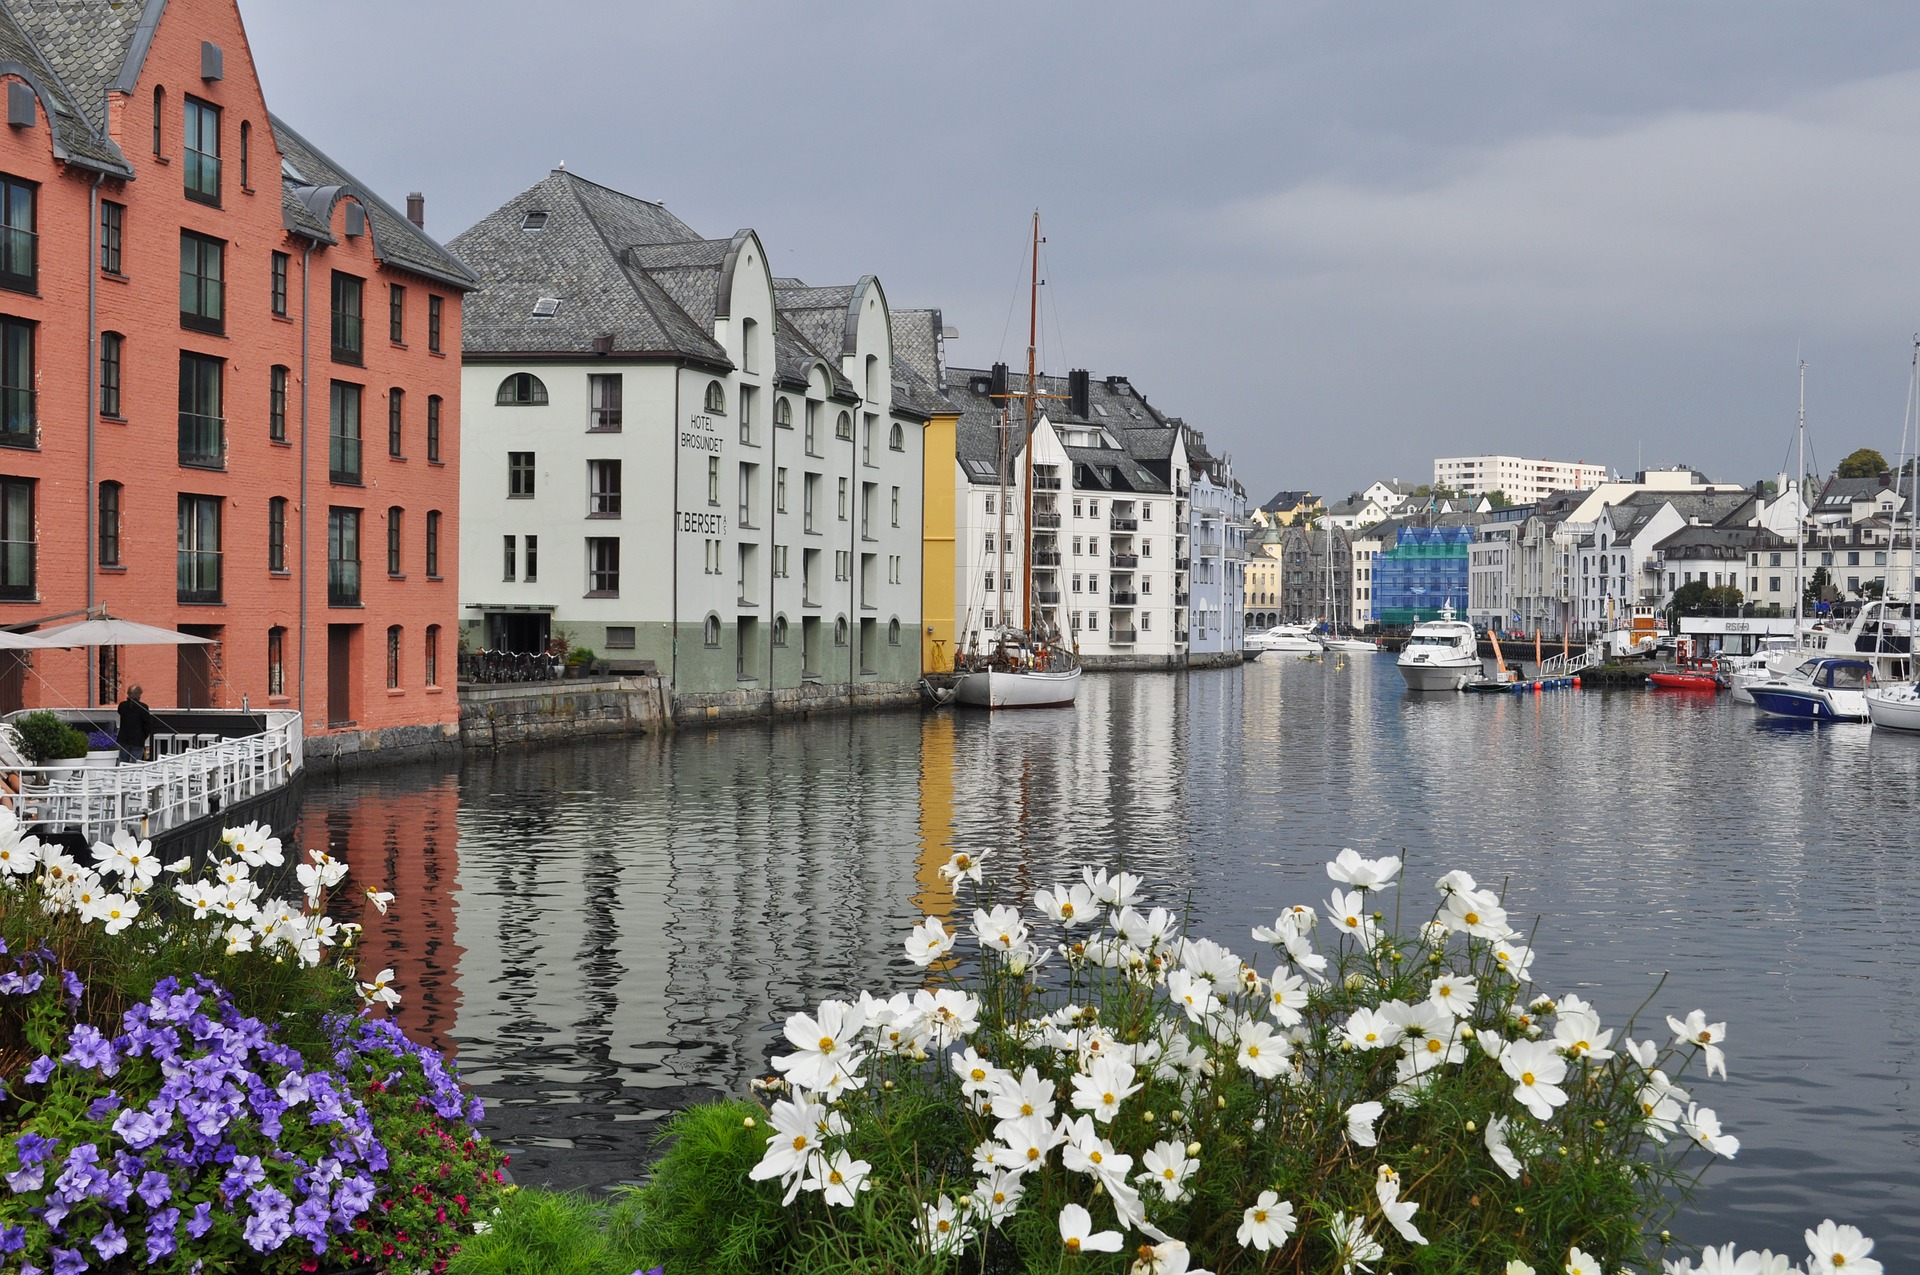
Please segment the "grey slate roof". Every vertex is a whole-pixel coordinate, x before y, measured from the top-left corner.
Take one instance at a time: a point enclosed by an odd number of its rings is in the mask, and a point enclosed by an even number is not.
[[[1113,469],[1112,490],[1169,491],[1169,478],[1157,475],[1140,458],[1156,456],[1164,467],[1177,429],[1124,378],[1089,378],[1089,414],[1079,417],[1069,409],[1067,377],[1041,375],[1035,379],[1038,393],[1059,396],[1041,401],[1035,410],[1057,426],[1105,428],[1121,446],[1113,448],[1066,447],[1074,462],[1094,467],[1096,480],[1081,485],[1098,489],[1109,484],[1097,471]],[[947,399],[961,411],[956,430],[956,447],[963,474],[974,483],[998,483],[999,410],[985,389],[992,379],[990,370],[954,368],[949,369]],[[1024,404],[1016,400],[1009,402],[1013,420],[1011,455],[1017,459],[1024,444]],[[1024,373],[1009,373],[1009,390],[1023,393],[1027,383]]]
[[[55,135],[56,155],[95,170],[130,178],[132,171],[116,144],[104,134],[105,86],[114,76],[110,74],[95,87],[91,67],[110,62],[113,75],[118,73],[137,10],[129,21],[100,22],[103,5],[49,0],[36,4],[23,0],[8,0],[0,10],[0,60],[23,66],[45,95]],[[79,19],[81,7],[93,12],[92,27]],[[69,80],[62,67],[79,81]]]
[[[631,250],[664,243],[699,244],[701,239],[662,206],[616,192],[557,169],[455,238],[448,247],[473,265],[480,285],[463,307],[463,343],[466,354],[579,354],[604,334],[612,336],[614,353],[632,356],[685,357],[719,367],[732,367],[724,348],[685,311],[669,290],[636,260]],[[551,318],[533,318],[535,302],[549,296],[561,302]],[[544,229],[522,229],[527,213],[546,213]]]
[[[1872,477],[1843,479],[1838,477],[1830,479],[1820,496],[1818,507],[1823,510],[1846,509],[1856,500],[1868,500],[1877,497],[1881,491],[1889,489],[1890,484],[1877,475]]]
[[[7,9],[16,22],[31,37],[47,61],[75,97],[75,104],[97,134],[105,134],[107,92],[120,76],[143,20],[151,14],[156,21],[163,5],[147,0],[123,0],[115,5],[98,0],[7,0]]]
[[[1277,512],[1285,512],[1313,502],[1315,498],[1311,491],[1299,490],[1283,490],[1278,492],[1270,499],[1259,507],[1262,512],[1272,513]]]
[[[478,277],[456,257],[276,115],[268,114],[283,159],[295,169],[304,182],[282,172],[283,212],[291,230],[331,243],[331,234],[308,202],[309,195],[329,187],[349,188],[369,210],[375,253],[385,266],[429,277],[465,291],[478,285]]]

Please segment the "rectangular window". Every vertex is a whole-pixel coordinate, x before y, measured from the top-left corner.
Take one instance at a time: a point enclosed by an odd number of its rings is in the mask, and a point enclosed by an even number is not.
[[[776,489],[775,493],[776,505],[776,512],[783,513],[787,512],[787,469],[779,466],[776,470]]]
[[[852,556],[851,551],[839,550],[836,554],[836,571],[835,578],[838,582],[851,580]]]
[[[814,521],[818,475],[806,474],[803,480],[803,531],[810,533],[815,530]]]
[[[328,515],[328,605],[333,606],[359,606],[361,599],[360,509],[330,508]],[[437,529],[430,516],[429,535],[437,534]]]
[[[440,625],[430,625],[426,628],[424,654],[424,684],[429,687],[438,685],[438,664],[440,633]]]
[[[37,291],[37,186],[15,178],[0,176],[0,288],[30,293]]]
[[[901,488],[896,486],[891,488],[891,525],[896,528],[900,527]]]
[[[739,434],[741,443],[751,445],[755,444],[756,412],[758,391],[756,387],[742,385],[739,389]]]
[[[607,650],[612,651],[631,651],[633,647],[633,626],[629,624],[608,624],[607,629]]]
[[[100,239],[100,267],[103,272],[114,275],[123,275],[123,244],[126,206],[115,202],[103,200],[101,204]]]
[[[804,432],[804,452],[809,456],[819,456],[817,444],[817,428],[818,404],[808,401],[804,406],[805,425]]]
[[[184,465],[206,468],[223,468],[224,464],[223,366],[220,359],[184,352],[180,355],[179,388],[179,462]]]
[[[529,498],[535,495],[535,454],[531,452],[508,452],[509,486],[508,497],[513,498]]]
[[[287,569],[286,562],[286,521],[288,502],[285,497],[271,497],[268,503],[268,537],[267,550],[269,571],[275,573],[285,573]]]
[[[622,479],[621,460],[589,460],[588,464],[589,490],[589,517],[615,518],[621,515],[621,493]]]
[[[402,532],[404,520],[404,511],[402,507],[395,506],[388,509],[387,524],[387,571],[390,577],[398,577],[402,575]]]
[[[119,333],[103,332],[100,337],[100,414],[105,417],[120,418],[123,412],[121,403],[123,339]]]
[[[427,460],[431,463],[439,463],[441,459],[441,431],[442,397],[435,395],[428,398],[427,425]]]
[[[363,322],[364,281],[358,277],[336,271],[331,276],[331,345],[333,361],[358,365],[362,362],[364,345]]]
[[[437,510],[427,512],[426,521],[424,568],[428,579],[439,579],[440,575],[441,512]]]
[[[100,566],[113,567],[120,565],[120,511],[122,488],[118,482],[107,481],[99,484],[98,497],[98,562]]]
[[[286,630],[282,627],[274,627],[269,630],[267,644],[267,689],[270,697],[285,696],[285,662],[284,655]]]
[[[393,457],[404,457],[403,423],[404,391],[398,387],[389,390],[389,422],[388,437],[389,455]]]
[[[362,478],[362,386],[335,381],[330,384],[330,478],[332,482],[358,484]]]
[[[757,466],[743,464],[739,467],[738,486],[738,521],[741,528],[751,528],[756,526],[753,513],[755,480]]]
[[[181,325],[186,328],[218,334],[224,334],[224,242],[189,232],[181,232],[180,300]]]
[[[517,535],[505,535],[503,539],[503,580],[509,582],[515,581],[517,573]]]
[[[400,653],[403,629],[397,625],[388,627],[386,634],[386,685],[389,690],[400,689]]]
[[[709,505],[716,506],[720,504],[720,465],[719,458],[709,456],[708,461],[708,485],[707,500]]]
[[[216,603],[221,601],[221,501],[218,497],[184,494],[178,497],[177,600],[183,603]]]
[[[287,423],[289,368],[276,364],[270,370],[269,413],[269,437],[272,442],[287,442]]]
[[[441,297],[430,295],[428,299],[428,347],[431,352],[442,352],[442,313],[443,301]]]
[[[848,515],[849,479],[842,477],[837,480],[838,500],[838,517],[840,521],[847,521]]]
[[[390,284],[390,341],[394,344],[403,344],[405,337],[405,308],[406,288],[398,284]]]
[[[788,574],[788,547],[784,545],[776,545],[773,549],[773,575],[777,578],[786,578]]]
[[[185,124],[183,149],[185,161],[184,175],[187,198],[216,206],[221,203],[220,108],[195,98],[187,96],[184,100]]]
[[[530,534],[525,537],[523,571],[523,581],[530,583],[538,582],[538,536]]]
[[[274,316],[285,318],[289,315],[288,285],[290,262],[289,254],[277,251],[271,254],[271,311]]]
[[[587,543],[587,556],[589,573],[588,586],[589,596],[611,597],[618,596],[619,589],[620,541],[616,538],[588,538]]]
[[[589,374],[590,432],[620,432],[622,425],[623,375],[615,374]]]
[[[36,557],[34,502],[34,480],[20,478],[0,478],[0,598],[30,599],[36,596]]]

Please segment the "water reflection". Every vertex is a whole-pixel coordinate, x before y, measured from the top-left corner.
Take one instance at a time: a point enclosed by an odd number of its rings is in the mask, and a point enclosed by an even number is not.
[[[471,758],[458,773],[384,774],[313,793],[302,833],[344,848],[358,876],[399,894],[393,916],[370,924],[367,959],[394,965],[406,987],[408,1025],[454,1045],[526,1178],[570,1185],[614,1181],[636,1172],[653,1122],[673,1107],[761,1072],[785,1013],[829,995],[912,983],[900,940],[922,911],[953,915],[938,868],[955,848],[989,849],[996,888],[1024,894],[1086,862],[1122,855],[1172,902],[1191,899],[1201,931],[1238,943],[1285,904],[1326,898],[1324,860],[1343,846],[1407,853],[1418,902],[1446,867],[1507,884],[1514,913],[1540,917],[1538,974],[1553,991],[1580,990],[1617,1023],[1661,981],[1660,1013],[1701,1007],[1730,1023],[1732,1081],[1701,1094],[1746,1144],[1737,1163],[1714,1172],[1685,1233],[1797,1249],[1801,1227],[1829,1215],[1866,1226],[1892,1270],[1920,1263],[1920,1135],[1913,1095],[1917,977],[1907,946],[1920,932],[1920,742],[1853,727],[1780,731],[1724,699],[1636,692],[1408,696],[1386,657],[1313,662],[1271,656],[1241,671],[1087,678],[1074,713],[833,719]]]

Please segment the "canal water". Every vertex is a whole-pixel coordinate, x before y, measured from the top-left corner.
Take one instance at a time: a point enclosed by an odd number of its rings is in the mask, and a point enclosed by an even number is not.
[[[1538,916],[1536,978],[1554,994],[1578,990],[1616,1025],[1666,976],[1642,1036],[1696,1007],[1728,1023],[1730,1081],[1695,1086],[1744,1144],[1737,1161],[1714,1167],[1677,1234],[1801,1252],[1800,1230],[1831,1215],[1876,1235],[1889,1270],[1920,1269],[1920,963],[1920,741],[1856,726],[1777,728],[1727,698],[1630,690],[1514,696],[1408,695],[1386,655],[1320,663],[1272,653],[1242,670],[1087,677],[1075,710],[1006,715],[888,714],[601,742],[470,758],[456,770],[395,769],[311,787],[297,836],[346,854],[359,880],[397,893],[389,916],[368,916],[367,962],[396,967],[406,1025],[455,1052],[523,1180],[578,1187],[628,1180],[641,1170],[662,1116],[763,1073],[784,1015],[826,997],[913,985],[900,947],[908,924],[951,903],[935,871],[956,848],[991,849],[999,887],[1023,892],[1122,854],[1161,902],[1191,902],[1198,931],[1253,953],[1248,931],[1291,903],[1326,899],[1325,860],[1347,845],[1371,856],[1405,851],[1418,899],[1449,868],[1507,887],[1517,925]]]

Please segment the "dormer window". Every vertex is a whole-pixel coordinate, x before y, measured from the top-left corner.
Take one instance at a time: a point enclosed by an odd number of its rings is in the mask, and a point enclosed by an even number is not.
[[[542,319],[551,318],[555,316],[560,305],[560,299],[555,297],[539,297],[536,301],[532,310],[532,317]]]
[[[539,232],[546,228],[549,216],[548,212],[540,210],[527,212],[523,217],[521,224],[522,230],[528,232]]]
[[[501,383],[496,396],[496,405],[504,406],[515,405],[537,406],[548,404],[548,392],[543,382],[531,373],[520,373],[509,376]]]

